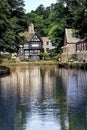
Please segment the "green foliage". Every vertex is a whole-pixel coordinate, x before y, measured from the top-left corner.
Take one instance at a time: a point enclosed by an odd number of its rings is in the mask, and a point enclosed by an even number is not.
[[[75,1],[71,0],[61,0],[63,1],[59,0],[61,2],[63,2],[61,3],[67,6],[65,6],[66,12],[65,10],[66,14],[66,18],[67,26],[68,27],[74,28],[79,31],[79,34],[81,38],[86,38],[87,40],[87,0],[73,0]]]
[[[50,50],[48,51],[50,55],[50,59],[54,59],[54,58],[57,54],[56,50]]]
[[[50,29],[49,30],[49,34],[48,32],[50,39],[51,37],[52,42],[54,42],[54,45],[58,48],[62,46],[63,44],[62,45],[64,33],[64,27],[63,27],[59,24],[54,25],[56,24],[53,25],[53,23]]]
[[[15,63],[16,61],[16,59],[14,58],[12,58],[8,61],[11,63]]]
[[[22,18],[24,15],[24,11],[23,6],[24,6],[23,2],[24,4],[23,0],[2,0],[4,1],[0,1],[0,51],[3,51],[4,49],[9,52],[17,52],[19,44],[21,43],[19,42],[23,40],[22,39],[18,34],[20,32],[23,30],[24,30],[24,25],[22,24],[24,24],[22,20]]]
[[[54,60],[61,61],[61,54],[57,54],[55,57],[53,57]]]
[[[0,58],[4,59],[3,58],[7,59],[11,59],[11,54],[2,54],[1,53]]]
[[[77,54],[72,54],[70,58],[69,57],[69,61],[77,61],[78,57],[77,59]]]
[[[41,56],[42,60],[50,60],[50,53],[45,53],[43,52]]]
[[[0,66],[0,76],[2,76],[10,74],[10,68],[9,68],[5,66]]]

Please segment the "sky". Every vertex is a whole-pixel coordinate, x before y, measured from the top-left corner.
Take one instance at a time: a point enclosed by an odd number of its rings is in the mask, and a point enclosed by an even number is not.
[[[30,10],[36,10],[37,7],[42,4],[43,5],[45,6],[43,7],[48,7],[49,6],[53,3],[56,3],[56,0],[24,0],[25,4],[25,9],[27,13],[30,12],[32,11]]]

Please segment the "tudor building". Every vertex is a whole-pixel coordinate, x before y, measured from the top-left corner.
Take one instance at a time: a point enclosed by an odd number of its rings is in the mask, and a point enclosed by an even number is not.
[[[42,47],[43,42],[42,41],[40,37],[34,32],[34,24],[33,26],[32,22],[28,28],[28,31],[24,33],[26,34],[24,35],[25,37],[25,41],[23,46],[20,46],[20,51],[19,51],[21,56],[23,56],[28,59],[39,60],[41,55]]]
[[[20,46],[19,51],[19,57],[22,57],[28,59],[39,60],[40,59],[42,50],[46,53],[50,50],[52,50],[56,48],[57,47],[53,46],[51,40],[47,37],[40,37],[35,33],[34,29],[34,25],[31,23],[28,28],[28,31],[24,33],[25,40],[23,45]]]

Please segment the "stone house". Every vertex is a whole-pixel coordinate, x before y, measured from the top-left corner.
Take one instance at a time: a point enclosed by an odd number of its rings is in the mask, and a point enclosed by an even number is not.
[[[50,37],[41,37],[41,38],[43,42],[43,48],[45,53],[46,53],[50,50],[52,50],[56,48],[55,45],[54,47],[50,39],[48,38]]]
[[[62,56],[62,61],[64,61],[64,62],[72,60],[72,55],[76,55],[78,61],[79,60],[80,61],[87,60],[87,44],[85,40],[86,39],[82,39],[78,38],[76,34],[75,35],[75,30],[71,29],[67,29],[66,27],[65,31],[64,42],[64,46],[62,47],[63,51]]]
[[[83,39],[83,41],[82,39],[80,43],[79,41],[76,45],[76,52],[78,60],[79,61],[87,61],[87,41]]]

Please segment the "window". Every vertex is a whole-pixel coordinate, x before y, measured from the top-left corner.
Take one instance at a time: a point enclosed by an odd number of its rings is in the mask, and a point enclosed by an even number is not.
[[[29,51],[27,50],[25,50],[25,55],[29,55]]]
[[[81,51],[81,44],[77,44],[76,49],[77,51]]]
[[[24,49],[28,49],[29,47],[29,45],[28,44],[24,44]]]
[[[39,44],[32,44],[32,47],[39,47]]]
[[[46,44],[49,45],[49,41],[47,41]]]
[[[86,44],[84,42],[84,46],[83,50],[86,51]]]
[[[30,55],[40,55],[40,50],[30,50]]]

